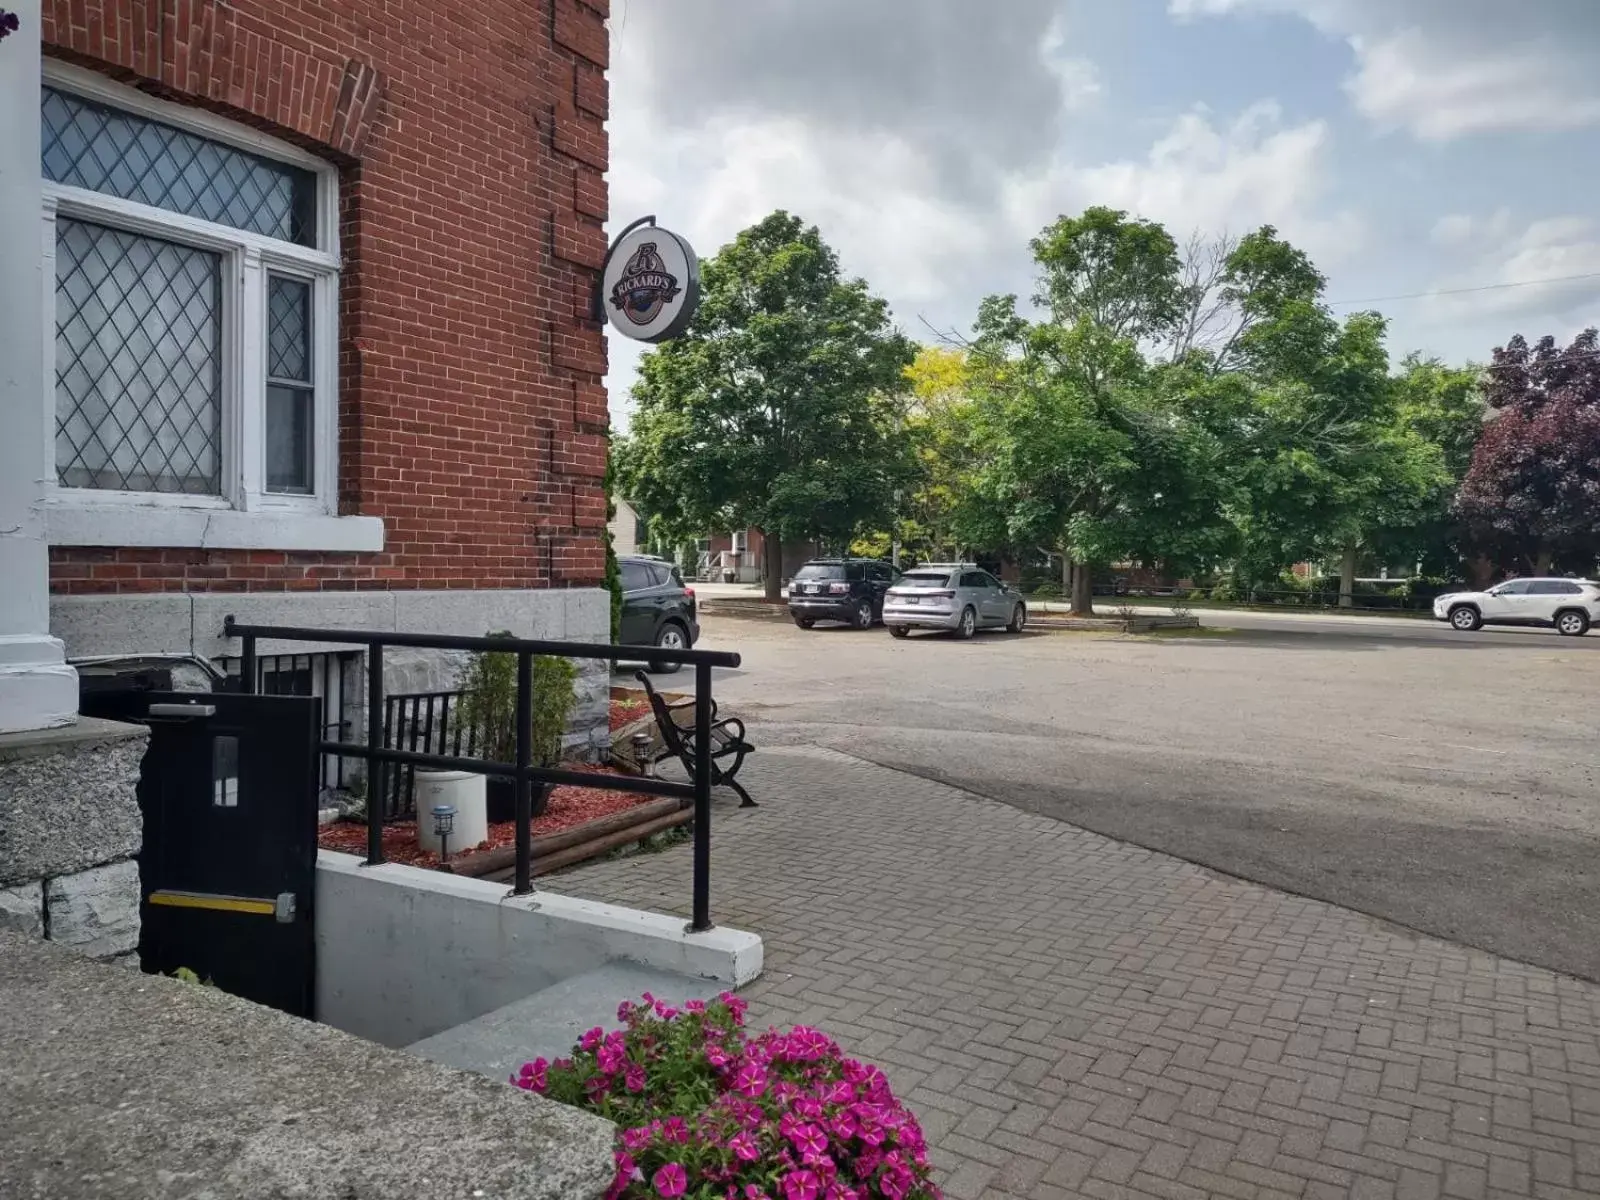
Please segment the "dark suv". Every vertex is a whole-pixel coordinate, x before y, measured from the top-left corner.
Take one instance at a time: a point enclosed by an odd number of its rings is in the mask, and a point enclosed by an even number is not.
[[[801,629],[811,629],[818,620],[843,622],[867,630],[881,621],[885,594],[899,574],[893,567],[877,560],[857,559],[817,559],[807,563],[796,572],[789,585],[788,607],[793,620]]]
[[[700,636],[694,590],[685,586],[677,566],[665,560],[644,556],[619,556],[623,601],[619,642],[625,645],[655,646],[669,649],[692,648]],[[670,673],[679,669],[679,663],[665,663],[650,667],[654,673]]]

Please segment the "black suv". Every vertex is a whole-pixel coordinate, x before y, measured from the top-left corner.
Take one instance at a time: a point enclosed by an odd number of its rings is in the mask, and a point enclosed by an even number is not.
[[[843,622],[861,629],[869,629],[881,620],[885,594],[899,573],[886,562],[864,559],[815,559],[802,566],[790,581],[788,607],[793,620],[801,629],[811,629],[818,620]]]
[[[644,556],[619,556],[623,601],[619,640],[621,644],[655,646],[670,649],[691,649],[699,638],[696,599],[693,590],[685,585],[677,567],[666,560]],[[682,664],[665,663],[650,667],[653,673],[672,673]]]

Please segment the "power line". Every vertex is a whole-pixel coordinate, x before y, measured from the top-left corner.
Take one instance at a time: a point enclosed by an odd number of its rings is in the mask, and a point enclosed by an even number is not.
[[[1566,276],[1524,281],[1490,284],[1452,289],[1444,289],[1406,294],[1375,297],[1353,300],[1328,302],[1330,307],[1345,307],[1376,303],[1448,296],[1593,279],[1600,279],[1600,271]]]

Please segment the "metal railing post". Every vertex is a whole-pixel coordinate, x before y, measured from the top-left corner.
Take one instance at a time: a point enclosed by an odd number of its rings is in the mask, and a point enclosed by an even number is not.
[[[691,928],[692,932],[704,932],[712,927],[709,911],[710,886],[711,788],[711,710],[712,666],[706,662],[696,665],[695,710],[694,834],[693,847],[693,917]]]
[[[382,749],[384,716],[383,687],[383,645],[374,643],[368,646],[368,684],[366,721],[367,725],[368,770],[367,819],[368,830],[367,865],[381,865],[385,861],[382,844],[383,820],[384,816],[386,763],[377,752]]]
[[[525,650],[518,653],[517,673],[516,732],[515,867],[514,895],[526,895],[532,891],[531,834],[532,811],[531,782],[528,773],[531,763],[532,677],[532,656]]]
[[[246,634],[242,639],[242,645],[240,671],[240,691],[244,694],[256,694],[258,685],[257,644],[255,636]]]

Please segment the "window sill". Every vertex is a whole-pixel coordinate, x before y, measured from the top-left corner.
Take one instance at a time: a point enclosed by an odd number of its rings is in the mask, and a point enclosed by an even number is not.
[[[55,546],[89,546],[349,552],[378,552],[384,548],[384,526],[381,518],[285,512],[243,512],[231,509],[190,509],[161,505],[53,503],[44,506],[48,544]]]

